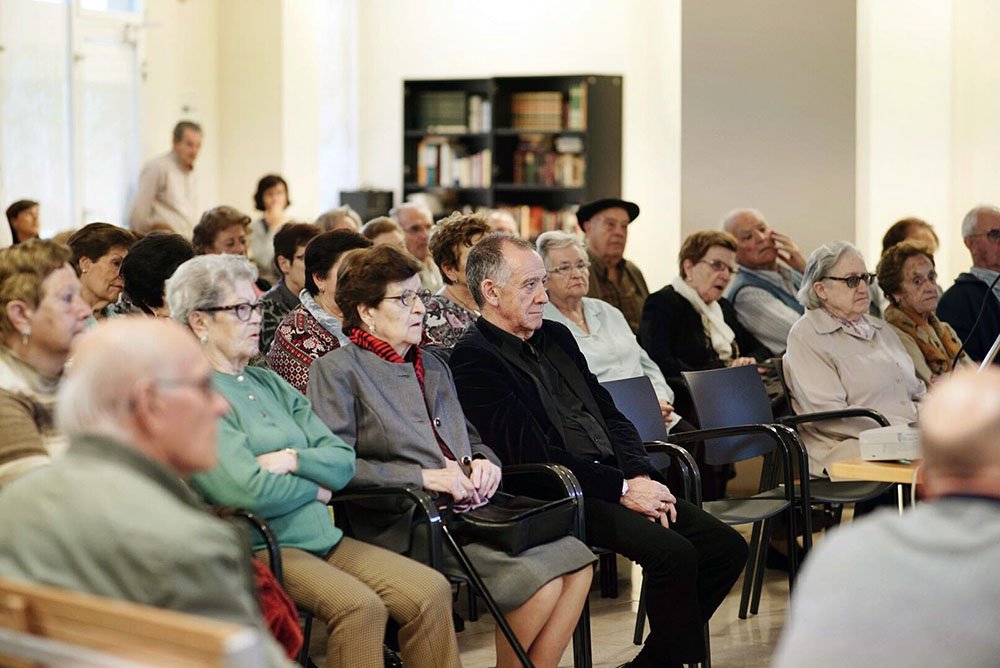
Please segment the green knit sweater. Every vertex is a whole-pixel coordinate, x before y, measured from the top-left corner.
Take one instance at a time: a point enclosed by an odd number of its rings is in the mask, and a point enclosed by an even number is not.
[[[270,370],[248,367],[237,376],[214,372],[216,388],[230,403],[231,409],[219,422],[218,447],[219,463],[215,469],[194,475],[190,483],[211,503],[259,512],[274,530],[282,547],[293,547],[321,555],[337,545],[343,533],[334,524],[328,507],[315,499],[320,485],[335,491],[343,488],[355,473],[355,451],[326,427],[313,411],[309,400]],[[262,469],[255,460],[258,455],[293,447],[298,451],[298,471],[287,474],[274,474]],[[265,546],[259,536],[254,536],[254,550]]]

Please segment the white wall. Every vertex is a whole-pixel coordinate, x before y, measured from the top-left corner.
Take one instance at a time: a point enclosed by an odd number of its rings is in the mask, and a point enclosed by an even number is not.
[[[620,74],[624,76],[623,197],[637,201],[643,212],[631,229],[627,255],[641,265],[651,287],[658,288],[671,277],[673,263],[663,261],[676,255],[679,226],[679,0],[583,0],[570,4],[556,0],[511,0],[502,3],[472,2],[460,0],[365,0],[359,7],[360,185],[394,190],[398,201],[402,176],[402,83],[404,79],[480,77],[503,75],[578,74]]]
[[[682,233],[718,228],[726,212],[738,207],[760,208],[774,228],[790,234],[806,253],[826,240],[854,238],[855,194],[855,13],[853,3],[804,0],[759,0],[735,3],[728,0],[685,0],[682,11]]]
[[[952,208],[952,158],[953,110],[957,101],[953,96],[953,62],[952,3],[939,0],[883,0],[858,3],[858,126],[857,159],[858,163],[857,242],[872,271],[881,252],[881,240],[887,228],[902,217],[915,216],[928,221],[938,232],[944,246],[937,257],[938,271],[947,283],[957,271],[951,253],[957,239],[946,232],[956,228]]]
[[[182,119],[192,119],[201,124],[205,133],[203,147],[196,165],[199,182],[199,196],[204,207],[218,202],[222,149],[222,134],[219,121],[220,83],[216,46],[218,34],[217,0],[201,0],[186,2],[175,0],[145,0],[147,26],[143,31],[144,78],[139,84],[139,132],[140,158],[144,161],[171,149],[171,132],[176,122]]]

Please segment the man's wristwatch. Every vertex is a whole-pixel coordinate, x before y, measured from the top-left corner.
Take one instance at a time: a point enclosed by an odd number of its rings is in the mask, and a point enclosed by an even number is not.
[[[623,480],[621,496],[625,496],[628,492],[629,490],[629,486],[627,480]]]

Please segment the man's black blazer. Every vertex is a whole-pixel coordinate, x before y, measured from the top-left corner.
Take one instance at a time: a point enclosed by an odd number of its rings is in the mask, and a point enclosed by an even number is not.
[[[605,427],[615,451],[617,462],[598,463],[576,456],[567,450],[562,432],[562,425],[550,395],[528,365],[514,364],[501,353],[501,336],[480,318],[455,347],[449,360],[460,402],[466,416],[474,425],[485,443],[491,447],[504,464],[551,463],[565,465],[578,478],[585,496],[599,498],[616,504],[620,499],[623,480],[640,475],[659,475],[647,455],[635,426],[616,408],[612,398],[591,372],[571,332],[560,323],[544,320],[541,331],[548,342],[556,344],[550,359],[590,413]]]

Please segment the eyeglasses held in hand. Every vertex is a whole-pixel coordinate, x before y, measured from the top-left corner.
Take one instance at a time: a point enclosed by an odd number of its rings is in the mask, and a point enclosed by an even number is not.
[[[737,266],[730,265],[721,260],[707,260],[703,259],[699,261],[711,267],[711,269],[718,272],[725,271],[732,275],[736,274],[739,270]]]
[[[826,276],[823,279],[835,280],[845,282],[848,288],[853,289],[858,287],[859,283],[863,282],[869,286],[874,282],[876,275],[872,273],[866,273],[858,275],[853,275],[844,277]]]
[[[589,272],[590,264],[588,261],[581,260],[573,264],[566,263],[554,268],[549,269],[548,272],[550,275],[563,276],[570,276],[574,271],[585,274]]]
[[[422,303],[426,303],[431,298],[431,292],[426,289],[412,290],[408,289],[403,291],[400,295],[390,296],[383,297],[383,300],[395,299],[400,301],[404,307],[412,308],[418,297]]]
[[[263,305],[261,302],[253,303],[244,302],[238,304],[223,306],[216,306],[199,308],[194,310],[206,312],[234,311],[238,319],[242,321],[249,321],[254,310],[259,314],[263,312]]]
[[[1000,242],[1000,228],[994,228],[983,233],[969,234],[968,237],[974,237],[985,236],[989,242],[994,243]]]

